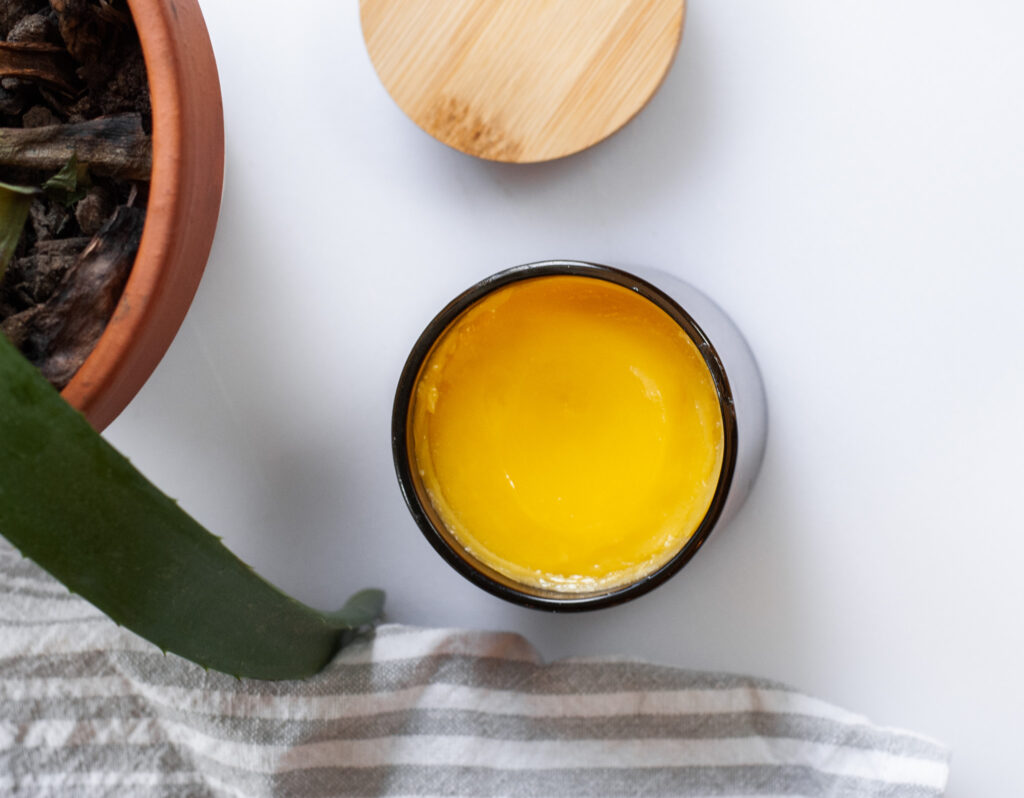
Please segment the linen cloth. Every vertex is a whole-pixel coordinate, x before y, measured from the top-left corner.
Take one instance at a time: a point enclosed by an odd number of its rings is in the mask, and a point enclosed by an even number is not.
[[[322,673],[304,682],[240,681],[166,654],[115,624],[0,540],[0,796],[186,796],[198,798],[296,796],[789,796],[928,798],[944,793],[949,752],[939,743],[909,732],[877,727],[861,717],[767,680],[691,671],[621,660],[566,660],[544,665],[533,648],[518,635],[382,626],[344,649]]]

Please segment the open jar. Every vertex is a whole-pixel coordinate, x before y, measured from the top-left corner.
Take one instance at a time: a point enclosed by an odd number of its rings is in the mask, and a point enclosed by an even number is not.
[[[453,300],[434,318],[414,346],[400,378],[393,411],[392,442],[398,481],[411,513],[429,542],[458,572],[488,592],[526,607],[575,612],[617,604],[653,589],[684,567],[714,530],[736,512],[748,493],[763,456],[766,428],[764,391],[754,358],[736,326],[713,302],[683,281],[658,271],[640,275],[580,261],[546,261],[513,268],[484,279]]]

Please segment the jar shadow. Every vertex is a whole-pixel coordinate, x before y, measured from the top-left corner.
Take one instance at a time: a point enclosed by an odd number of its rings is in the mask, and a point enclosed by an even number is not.
[[[808,666],[802,653],[813,651],[816,604],[813,582],[793,548],[801,522],[794,486],[786,484],[786,472],[769,445],[762,471],[747,502],[730,524],[714,531],[698,556],[666,584],[626,605],[577,616],[563,616],[516,610],[507,613],[506,625],[522,633],[540,650],[546,661],[569,656],[623,656],[703,670],[750,674],[798,685],[808,685]]]

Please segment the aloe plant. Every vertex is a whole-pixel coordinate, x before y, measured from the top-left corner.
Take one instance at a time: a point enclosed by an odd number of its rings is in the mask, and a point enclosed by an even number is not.
[[[373,589],[358,593],[337,613],[320,613],[294,600],[264,581],[175,503],[154,486],[96,432],[0,334],[0,532],[24,554],[119,623],[161,647],[212,669],[240,676],[268,679],[304,678],[320,670],[353,633],[380,617],[384,593]]]
[[[300,679],[318,672],[358,630],[374,623],[381,614],[384,596],[378,589],[358,592],[336,613],[321,613],[291,598],[267,583],[138,471],[88,424],[0,333],[0,532],[22,552],[116,621],[162,648],[210,668],[237,676],[265,679]],[[6,266],[28,211],[18,197],[31,197],[32,191],[0,186],[0,265]]]

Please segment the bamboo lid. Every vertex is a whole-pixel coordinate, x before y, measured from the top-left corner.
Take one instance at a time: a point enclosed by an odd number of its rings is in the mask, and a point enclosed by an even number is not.
[[[360,0],[362,28],[370,57],[384,86],[403,111],[420,127],[445,144],[469,154],[491,160],[522,163],[548,160],[572,154],[595,144],[620,129],[647,103],[665,77],[679,44],[684,16],[684,0]]]

